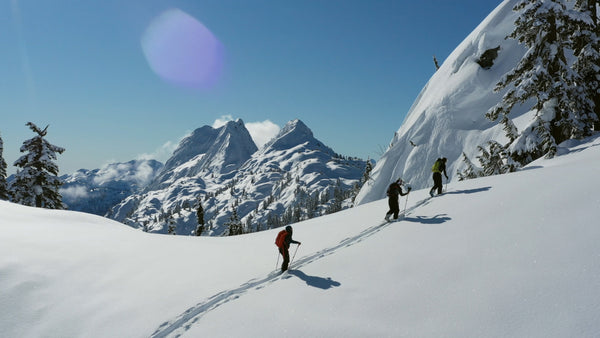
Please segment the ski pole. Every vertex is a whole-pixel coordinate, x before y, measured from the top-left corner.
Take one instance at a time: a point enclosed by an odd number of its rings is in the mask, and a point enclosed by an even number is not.
[[[295,251],[293,256],[289,264],[290,265],[291,265],[293,261],[298,250],[300,244],[298,244]]]
[[[409,194],[406,195],[404,210],[403,211],[403,215],[406,216],[405,214],[406,210],[407,203]]]
[[[277,270],[279,258],[280,254],[278,250],[277,258],[276,267],[275,265],[275,270]]]

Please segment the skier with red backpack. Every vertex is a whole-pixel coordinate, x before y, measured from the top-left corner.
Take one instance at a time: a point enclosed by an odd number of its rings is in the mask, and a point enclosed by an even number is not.
[[[288,265],[290,261],[289,256],[289,247],[292,243],[300,245],[301,242],[293,240],[292,237],[293,230],[291,226],[287,225],[285,229],[280,231],[277,236],[275,243],[279,250],[279,252],[283,257],[283,261],[281,269],[282,273],[288,269]]]

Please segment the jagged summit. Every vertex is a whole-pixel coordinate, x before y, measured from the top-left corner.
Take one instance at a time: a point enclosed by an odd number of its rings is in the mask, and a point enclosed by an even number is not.
[[[331,149],[315,138],[311,130],[299,119],[294,119],[296,120],[289,121],[272,140],[265,145],[262,150],[264,152],[288,149],[301,145],[309,149],[322,151],[333,155],[335,153]]]
[[[170,159],[165,164],[165,171],[170,170],[184,163],[201,154],[206,154],[213,155],[224,147],[236,146],[247,152],[253,153],[257,148],[242,120],[238,119],[237,121],[229,121],[223,126],[219,128],[215,128],[206,125],[193,131],[191,135],[183,139],[180,143]]]
[[[165,164],[165,168],[173,168],[191,159],[199,154],[206,153],[211,145],[213,144],[218,134],[218,130],[206,125],[200,128],[195,129],[192,134],[181,141],[171,157],[168,160]]]
[[[182,140],[170,159],[166,162],[163,170],[148,189],[163,187],[183,177],[192,177],[203,171],[215,174],[227,174],[236,170],[258,149],[242,120],[238,119],[237,121],[230,121],[218,128],[204,126],[195,130],[191,135]]]
[[[198,224],[193,207],[201,198],[207,225],[204,233],[216,236],[228,234],[233,210],[245,225],[246,231],[254,231],[279,226],[284,222],[312,217],[333,210],[340,210],[344,192],[350,191],[362,176],[366,163],[359,159],[344,159],[315,138],[311,130],[300,120],[292,120],[267,144],[258,150],[242,120],[230,121],[219,129],[205,126],[196,130],[182,141],[161,172],[143,192],[129,196],[113,208],[109,216],[114,219],[147,231],[166,233],[171,226],[177,234],[192,235]],[[292,220],[291,211],[296,218]]]

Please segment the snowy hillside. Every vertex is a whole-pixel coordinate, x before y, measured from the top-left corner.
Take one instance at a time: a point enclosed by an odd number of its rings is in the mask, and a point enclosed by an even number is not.
[[[345,337],[596,337],[600,331],[600,259],[600,228],[597,221],[600,199],[596,172],[600,164],[600,137],[582,143],[563,144],[559,156],[551,160],[538,160],[517,173],[449,183],[447,194],[429,199],[426,190],[413,191],[408,197],[405,217],[389,225],[381,222],[388,205],[384,199],[294,225],[294,238],[302,242],[288,273],[272,276],[278,254],[273,243],[278,229],[234,237],[195,237],[148,234],[107,219],[83,213],[35,209],[0,201],[0,333],[8,337]]]
[[[342,209],[343,205],[332,205],[343,198],[337,196],[335,192],[351,190],[361,177],[365,167],[365,160],[343,158],[315,138],[309,128],[299,120],[290,121],[274,138],[259,150],[254,143],[242,120],[228,122],[225,126],[217,129],[207,126],[197,129],[188,137],[183,140],[157,176],[142,192],[128,196],[111,210],[108,217],[149,232],[167,233],[170,229],[180,235],[192,235],[198,225],[196,213],[199,198],[204,210],[205,229],[201,234],[217,236],[229,233],[228,223],[236,222],[244,226],[246,232],[263,230],[281,225],[283,221],[291,222],[318,216],[333,208]]]
[[[477,146],[483,145],[490,140],[504,141],[505,136],[501,128],[495,123],[485,118],[484,114],[499,102],[505,91],[496,93],[493,89],[503,76],[517,64],[525,53],[525,49],[513,39],[504,39],[513,31],[516,14],[512,10],[517,0],[505,0],[452,52],[422,90],[409,111],[404,121],[391,142],[391,146],[379,160],[373,171],[371,184],[364,186],[356,200],[358,204],[369,202],[384,197],[387,186],[393,181],[400,177],[409,182],[415,187],[422,188],[433,185],[430,168],[438,157],[448,158],[447,171],[450,180],[456,180],[456,171],[464,169],[461,155],[464,151],[473,160],[478,153]],[[482,67],[478,62],[488,50],[495,50],[500,47],[490,67]],[[523,122],[529,118],[524,109],[517,107],[512,116],[522,116]]]
[[[63,198],[63,202],[67,205],[69,210],[81,211],[98,215],[103,216],[115,205],[128,196],[144,188],[156,175],[163,166],[160,162],[153,160],[135,160],[125,163],[114,163],[107,165],[100,169],[89,170],[81,169],[72,174],[61,176],[62,185],[60,192]]]

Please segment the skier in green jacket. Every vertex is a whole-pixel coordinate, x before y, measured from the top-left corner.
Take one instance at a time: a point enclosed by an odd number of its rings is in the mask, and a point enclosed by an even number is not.
[[[442,172],[448,181],[448,177],[446,171],[446,164],[447,160],[444,156],[444,158],[438,158],[432,167],[434,185],[431,189],[429,193],[432,198],[434,196],[434,192],[437,188],[438,195],[442,194],[443,187],[442,178]]]

